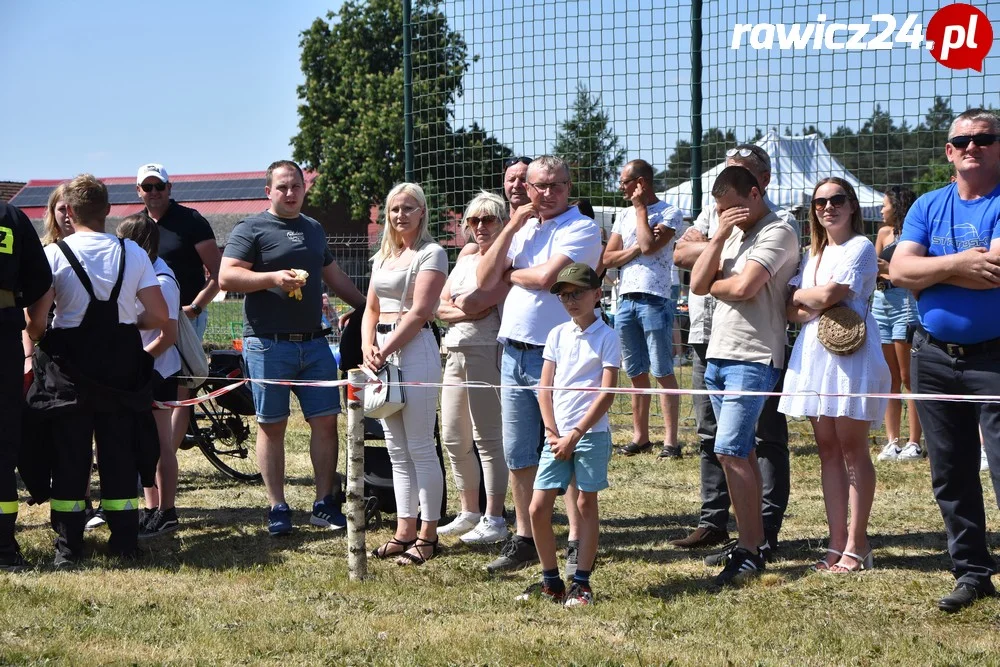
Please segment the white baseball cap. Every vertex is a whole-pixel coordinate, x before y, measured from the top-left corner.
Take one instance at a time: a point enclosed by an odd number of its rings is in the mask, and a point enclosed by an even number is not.
[[[137,185],[141,185],[144,180],[150,176],[154,176],[165,183],[169,182],[168,174],[162,164],[150,163],[140,167],[137,174]]]

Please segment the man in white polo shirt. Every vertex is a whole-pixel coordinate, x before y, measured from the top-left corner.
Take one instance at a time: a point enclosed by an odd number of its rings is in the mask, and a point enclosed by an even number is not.
[[[478,266],[477,277],[480,289],[489,290],[500,280],[510,281],[511,288],[505,301],[498,339],[504,346],[500,380],[504,386],[535,387],[539,382],[543,363],[542,352],[548,332],[570,318],[556,296],[549,292],[561,269],[573,262],[581,262],[596,268],[601,256],[601,234],[597,224],[569,205],[570,181],[569,167],[561,158],[543,155],[531,162],[527,172],[527,191],[530,203],[518,207]],[[491,572],[520,569],[538,561],[532,536],[529,509],[543,438],[541,415],[535,392],[527,389],[501,389],[501,400],[505,459],[509,467],[516,515],[516,532],[504,546],[500,557],[486,568]],[[568,508],[572,536],[576,512]],[[573,503],[568,492],[567,508]]]

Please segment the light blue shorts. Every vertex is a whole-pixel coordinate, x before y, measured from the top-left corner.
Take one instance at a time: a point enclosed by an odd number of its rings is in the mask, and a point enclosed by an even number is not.
[[[675,306],[672,300],[655,295],[630,293],[619,297],[615,318],[615,328],[621,340],[622,367],[630,379],[651,372],[653,376],[659,378],[673,375],[673,325]]]
[[[908,326],[917,322],[917,308],[910,291],[904,288],[894,287],[887,290],[876,290],[873,295],[872,312],[878,325],[881,344],[890,344],[896,341],[908,341]]]
[[[609,487],[607,475],[611,451],[611,439],[609,431],[590,432],[582,437],[575,447],[574,454],[570,460],[558,460],[554,457],[548,444],[543,447],[534,484],[534,490],[543,490],[560,489],[560,494],[565,493],[567,487],[575,478],[577,487],[580,491],[597,492]]]
[[[717,424],[714,449],[715,455],[726,455],[746,459],[755,446],[756,425],[768,397],[757,395],[714,395],[710,396]],[[780,376],[781,371],[768,364],[709,358],[704,377],[706,388],[711,390],[769,392],[773,390]]]

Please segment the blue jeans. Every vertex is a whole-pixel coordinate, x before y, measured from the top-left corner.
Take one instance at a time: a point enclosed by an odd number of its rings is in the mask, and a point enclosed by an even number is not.
[[[199,339],[203,339],[207,329],[208,319],[208,313],[207,309],[201,312],[197,317],[191,320],[191,323]],[[185,315],[182,312],[181,315]]]
[[[504,458],[510,470],[517,470],[538,465],[541,449],[544,442],[541,415],[536,392],[528,389],[511,389],[503,388],[501,392]],[[501,384],[533,387],[539,383],[543,364],[542,349],[519,350],[505,344],[501,364]]]
[[[754,447],[756,424],[768,397],[756,395],[711,395],[711,402],[717,425],[715,437],[715,454],[747,458]],[[704,378],[706,388],[711,390],[768,392],[774,389],[781,371],[768,364],[709,358]]]
[[[674,301],[656,295],[641,293],[630,293],[621,296],[618,301],[615,320],[615,328],[621,340],[623,369],[630,379],[650,372],[657,378],[673,375],[673,323],[675,311]]]
[[[265,337],[246,336],[244,340],[243,353],[250,379],[294,380],[313,381],[336,380],[338,371],[327,341],[323,336],[301,343]],[[284,421],[290,414],[290,392],[294,392],[299,402],[305,419],[339,414],[341,410],[339,390],[335,387],[287,386],[255,383],[251,385],[258,423],[274,423]]]

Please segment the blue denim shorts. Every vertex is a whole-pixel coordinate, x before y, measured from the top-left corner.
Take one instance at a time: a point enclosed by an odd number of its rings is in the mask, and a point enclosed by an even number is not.
[[[917,321],[917,309],[910,290],[895,287],[887,290],[876,290],[873,297],[872,312],[878,325],[881,344],[890,344],[896,341],[908,341],[908,326]]]
[[[615,317],[615,328],[621,340],[623,370],[631,378],[650,372],[657,378],[673,375],[673,325],[675,306],[673,300],[650,294],[626,294],[619,297]]]
[[[609,487],[607,474],[612,449],[610,431],[590,431],[580,439],[570,460],[558,460],[554,457],[548,444],[543,447],[533,489],[540,490],[560,489],[560,494],[565,493],[568,486],[575,478],[577,487],[580,491],[597,492]]]
[[[750,396],[710,395],[712,406],[717,423],[714,450],[715,454],[747,458],[755,445],[756,425],[768,396]],[[712,390],[769,392],[773,390],[782,372],[769,364],[709,358],[704,377],[706,389]]]
[[[336,380],[338,370],[326,338],[321,337],[305,342],[294,342],[249,336],[244,338],[243,353],[250,378],[257,379],[302,380]],[[257,421],[261,423],[275,423],[287,419],[290,413],[290,392],[295,392],[305,419],[339,414],[341,410],[339,389],[335,387],[284,386],[280,385],[251,383]]]
[[[501,401],[504,457],[510,470],[517,470],[538,465],[540,452],[544,442],[541,415],[536,393],[533,389],[505,389],[501,390]],[[543,364],[542,349],[519,350],[505,344],[501,364],[501,384],[505,386],[514,385],[533,387],[539,383]]]

